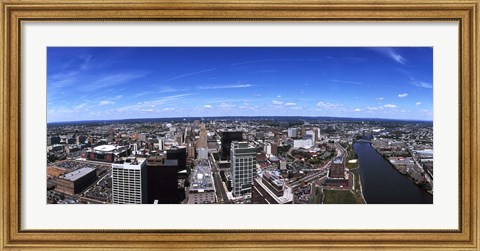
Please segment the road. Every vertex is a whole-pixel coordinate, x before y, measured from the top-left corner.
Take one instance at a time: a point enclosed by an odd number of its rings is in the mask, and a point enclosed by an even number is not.
[[[212,154],[209,155],[209,160],[214,180],[214,184],[218,201],[220,203],[229,203],[229,201],[224,184],[221,179],[220,173],[217,167],[217,164]]]

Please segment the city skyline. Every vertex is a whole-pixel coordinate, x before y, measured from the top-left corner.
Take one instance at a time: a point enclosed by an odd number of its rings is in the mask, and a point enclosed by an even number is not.
[[[47,122],[149,118],[239,116],[313,116],[423,120],[432,120],[433,104],[433,49],[429,47],[362,48],[338,47],[145,47],[138,48],[114,47],[48,47],[47,55]]]

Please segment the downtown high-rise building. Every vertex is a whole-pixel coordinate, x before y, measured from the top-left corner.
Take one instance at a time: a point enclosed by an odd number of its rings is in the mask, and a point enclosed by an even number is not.
[[[146,159],[147,179],[147,204],[175,204],[179,203],[178,182],[178,159],[166,159],[162,156],[152,156]]]
[[[208,149],[207,140],[208,140],[207,136],[207,132],[206,129],[205,124],[202,124],[200,128],[199,137],[199,138],[196,143],[196,147],[197,149],[202,148]]]
[[[147,203],[146,163],[144,159],[129,158],[122,163],[112,163],[112,204],[143,204]]]
[[[234,131],[227,130],[223,130],[222,132],[221,130],[221,152],[220,150],[221,159],[226,160],[230,157],[230,155],[231,145],[233,141],[243,141],[243,131],[234,130]]]
[[[243,195],[250,192],[253,184],[253,175],[255,171],[256,161],[256,148],[249,146],[248,142],[242,142],[234,141],[231,143],[230,156],[231,161],[232,183],[232,192],[235,197]]]

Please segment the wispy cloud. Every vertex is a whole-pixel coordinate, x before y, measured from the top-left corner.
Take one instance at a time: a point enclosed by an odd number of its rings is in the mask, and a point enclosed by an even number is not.
[[[362,111],[361,110],[360,108],[357,108],[353,111],[358,112]]]
[[[427,88],[433,88],[433,85],[429,83],[420,81],[411,81],[410,84],[411,84],[418,87]]]
[[[210,105],[205,105],[202,107],[207,108],[214,108]]]
[[[319,101],[319,103],[318,101],[316,105],[317,107],[328,108],[334,108],[340,106],[337,104],[335,104],[323,101]]]
[[[88,105],[86,103],[82,103],[82,104],[77,105],[73,107],[73,110],[79,110],[84,108]]]
[[[116,103],[113,101],[107,100],[103,100],[101,101],[100,101],[99,105],[101,106],[108,105],[112,105]]]
[[[402,64],[406,64],[407,60],[394,49],[392,48],[374,48],[372,49],[390,58],[398,63]]]
[[[148,74],[144,72],[131,72],[129,73],[119,73],[103,76],[86,84],[82,85],[81,91],[82,90],[88,92],[95,91],[101,89],[120,85],[128,83],[133,80],[139,79]]]
[[[197,86],[197,89],[205,90],[216,89],[225,89],[242,88],[246,88],[254,86],[250,84],[235,84],[233,85],[226,85],[208,86]]]
[[[166,80],[162,81],[162,83],[170,82],[171,81],[176,80],[187,77],[191,76],[208,72],[216,70],[216,68],[210,68],[212,69],[207,69],[199,71],[192,72],[179,75],[173,77]]]
[[[397,108],[397,106],[393,104],[385,104],[384,107],[387,108]]]
[[[258,70],[252,71],[249,73],[273,73],[277,72],[277,70],[269,69],[266,69],[262,70]]]
[[[430,83],[422,81],[418,81],[412,74],[411,72],[401,69],[397,69],[397,71],[401,72],[408,76],[409,80],[410,78],[409,84],[410,84],[417,87],[426,88],[433,88],[433,85]]]
[[[289,103],[285,103],[285,106],[296,106],[296,103],[290,102]]]
[[[343,84],[350,84],[357,85],[361,85],[365,84],[363,82],[351,81],[340,80],[334,79],[330,79],[329,81],[331,82]]]
[[[400,93],[402,94],[398,94],[399,99],[400,98],[403,98],[408,96],[408,93]]]
[[[171,92],[186,91],[183,89],[179,89],[173,88],[169,86],[162,86],[158,92],[159,93],[167,93]]]
[[[383,101],[385,99],[383,97],[379,97],[375,99],[378,101]]]
[[[228,103],[222,103],[217,107],[224,108],[231,108],[236,107],[236,105]]]
[[[415,106],[419,106],[423,103],[420,102],[417,102],[416,101]]]
[[[157,99],[145,101],[146,102],[140,102],[136,104],[131,105],[127,105],[116,109],[117,112],[134,112],[143,109],[148,109],[159,106],[169,103],[172,103],[173,101],[181,99],[181,98],[193,95],[194,94],[186,93],[188,94],[183,94],[168,96],[161,97]]]
[[[272,104],[277,105],[281,105],[284,103],[282,101],[274,100],[273,99]]]
[[[49,90],[57,88],[64,88],[72,85],[75,84],[80,71],[69,71],[67,72],[61,72],[53,74],[48,78],[48,86]]]
[[[323,61],[323,59],[319,58],[279,58],[275,59],[263,59],[247,61],[239,62],[230,64],[233,66],[243,65],[248,64],[252,64],[270,62],[286,62],[293,61],[291,62],[300,61],[308,61],[312,62],[317,61]]]

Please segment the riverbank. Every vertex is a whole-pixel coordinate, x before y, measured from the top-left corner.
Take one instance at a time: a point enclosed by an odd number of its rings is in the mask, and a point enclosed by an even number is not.
[[[360,174],[359,169],[359,161],[356,157],[357,157],[352,145],[348,145],[347,152],[347,159],[345,160],[346,164],[346,168],[350,170],[348,171],[352,174],[353,182],[352,187],[353,185],[353,191],[356,195],[357,196],[361,198],[362,202],[361,204],[367,204],[363,192]],[[355,158],[356,162],[350,164],[350,160],[354,160]]]
[[[433,197],[414,183],[411,180],[400,173],[387,162],[380,153],[375,150],[370,144],[358,143],[353,145],[354,149],[358,156],[359,167],[358,172],[361,174],[362,192],[368,204],[429,204],[433,203]]]
[[[430,188],[429,190],[424,183],[420,181],[418,181],[407,172],[405,173],[401,172],[396,166],[391,163],[389,159],[378,150],[373,143],[369,142],[358,142],[364,144],[366,143],[371,145],[373,149],[383,157],[389,164],[389,165],[399,173],[404,176],[405,176],[410,180],[416,185],[423,190],[433,196],[433,192]]]

